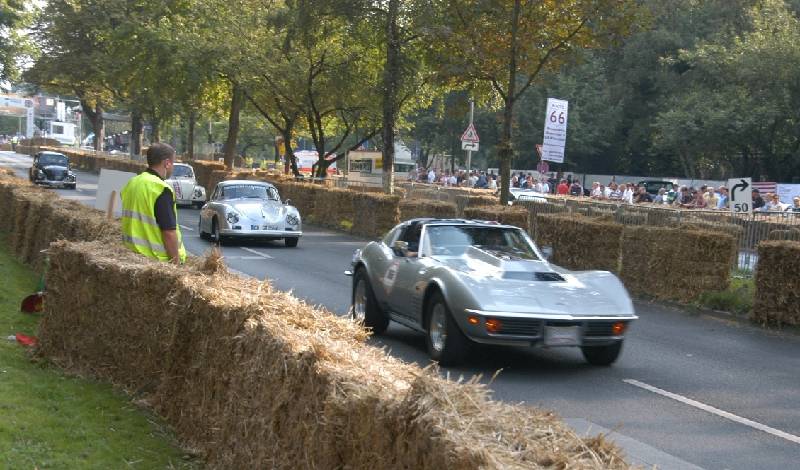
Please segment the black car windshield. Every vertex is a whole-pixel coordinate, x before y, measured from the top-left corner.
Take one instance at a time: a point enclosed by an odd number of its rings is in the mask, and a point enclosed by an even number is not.
[[[57,154],[42,154],[39,158],[39,164],[43,166],[49,166],[53,165],[58,166],[68,166],[69,161],[67,157],[63,155]]]
[[[279,201],[279,197],[276,189],[272,187],[261,185],[251,185],[244,184],[240,185],[227,185],[221,188],[220,198],[226,200],[230,199],[247,198],[269,200]]]
[[[540,260],[534,249],[519,229],[504,227],[471,226],[455,225],[428,225],[426,229],[426,242],[428,249],[432,255],[443,255],[460,256],[471,246],[481,249],[499,257],[509,259]]]
[[[193,177],[193,172],[191,166],[181,165],[175,165],[173,169],[172,177]]]

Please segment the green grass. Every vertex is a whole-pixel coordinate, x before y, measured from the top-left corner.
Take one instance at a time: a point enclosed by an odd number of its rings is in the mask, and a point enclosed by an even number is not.
[[[132,405],[128,397],[104,383],[68,376],[54,366],[30,360],[23,346],[5,338],[16,333],[36,334],[38,318],[18,311],[21,299],[35,290],[38,282],[37,275],[9,255],[5,237],[0,237],[0,351],[0,468],[18,469],[117,469],[200,468],[199,464],[189,458],[176,445],[174,439],[151,414]]]
[[[755,290],[753,278],[741,278],[733,277],[729,288],[724,291],[713,292],[709,292],[702,294],[698,302],[700,306],[742,315],[748,314],[752,309]]]

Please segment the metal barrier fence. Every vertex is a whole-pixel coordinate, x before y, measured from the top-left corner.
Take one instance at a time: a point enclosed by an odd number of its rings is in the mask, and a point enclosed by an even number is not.
[[[537,214],[562,213],[598,217],[625,225],[645,225],[677,228],[684,227],[701,228],[733,235],[737,241],[738,253],[733,268],[738,275],[748,277],[753,275],[758,260],[757,247],[760,242],[768,239],[781,240],[800,240],[800,212],[755,212],[751,215],[743,214],[733,215],[730,211],[718,210],[698,210],[666,208],[653,205],[634,205],[619,203],[608,203],[577,199],[547,198],[548,202],[518,201],[514,204],[527,207],[531,215],[531,229],[535,236]]]

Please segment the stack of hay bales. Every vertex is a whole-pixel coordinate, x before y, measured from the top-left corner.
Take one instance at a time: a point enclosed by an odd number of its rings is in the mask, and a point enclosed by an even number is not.
[[[354,218],[351,233],[366,237],[378,237],[382,236],[390,229],[399,223],[400,217],[399,209],[400,201],[400,197],[396,195],[365,193],[350,193],[352,200],[352,211]]]
[[[349,231],[353,224],[355,217],[353,205],[353,197],[359,193],[349,190],[334,188],[326,188],[316,185],[308,185],[307,190],[310,190],[314,195],[315,202],[313,206],[313,211],[306,216],[316,224],[335,229]]]
[[[385,351],[366,344],[367,332],[351,322],[309,305],[258,280],[243,280],[224,273],[211,274],[148,260],[106,243],[57,243],[52,249],[53,266],[48,276],[48,290],[61,302],[48,302],[40,333],[41,354],[73,370],[104,378],[137,393],[170,423],[185,444],[199,452],[211,468],[325,468],[504,469],[545,468],[628,469],[617,449],[600,438],[582,440],[551,414],[533,408],[491,401],[486,387],[476,382],[461,384],[444,379],[433,369],[423,370],[388,356]]]
[[[541,246],[551,246],[553,250],[553,263],[574,270],[588,270],[595,269],[619,272],[619,267],[623,226],[617,223],[600,221],[574,214],[541,214],[536,217],[536,242]]]
[[[499,199],[493,195],[458,192],[455,192],[455,203],[457,207],[457,214],[464,215],[464,210],[468,207],[479,207],[494,206],[499,204]]]
[[[796,228],[794,228],[787,230],[773,230],[768,234],[768,240],[781,240],[800,241],[800,229]]]
[[[102,212],[85,206],[77,202],[53,197],[52,192],[32,185],[26,181],[5,175],[0,175],[0,197],[6,202],[0,206],[0,218],[6,222],[1,229],[9,234],[9,244],[12,252],[19,258],[36,266],[42,264],[44,259],[43,251],[55,240],[105,240],[112,244],[118,244],[121,237],[119,223],[107,220]]]
[[[693,230],[684,228],[676,229],[646,226],[633,226],[624,228],[622,240],[622,250],[621,275],[626,287],[634,293],[648,295],[660,299],[688,302],[696,300],[702,293],[725,290],[729,286],[731,269],[736,255],[736,239],[730,234],[700,230]]]
[[[457,208],[455,204],[441,201],[414,199],[402,199],[399,204],[399,220],[403,221],[416,218],[444,218],[442,219],[455,218],[457,215]]]
[[[800,290],[798,290],[798,279],[800,279],[800,241],[786,241],[772,240],[761,242],[758,246],[758,253],[759,259],[755,279],[755,296],[752,319],[764,324],[775,325],[800,325]]]
[[[530,217],[529,213],[526,209],[515,206],[509,206],[495,205],[493,206],[466,207],[464,211],[464,218],[491,221],[496,221],[503,224],[512,225],[523,229],[530,232]]]
[[[210,184],[212,183],[211,176],[214,171],[221,171],[225,170],[225,165],[223,163],[213,161],[191,160],[183,162],[190,164],[194,170],[196,181],[205,188],[209,197],[215,187]]]

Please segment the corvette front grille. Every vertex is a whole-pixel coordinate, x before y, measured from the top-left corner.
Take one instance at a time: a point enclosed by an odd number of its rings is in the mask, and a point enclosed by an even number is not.
[[[519,336],[531,336],[533,337],[540,336],[542,331],[542,324],[541,320],[533,319],[506,319],[501,319],[501,326],[499,333],[497,334]]]

